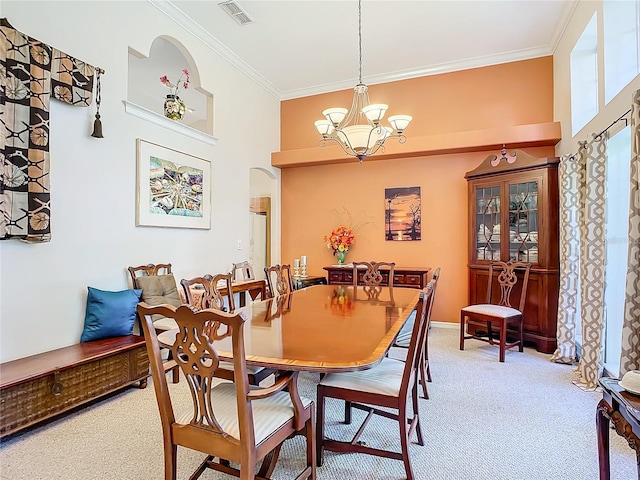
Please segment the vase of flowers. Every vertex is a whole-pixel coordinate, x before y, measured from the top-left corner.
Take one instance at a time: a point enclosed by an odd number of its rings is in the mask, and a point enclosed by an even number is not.
[[[168,118],[177,121],[182,119],[186,110],[186,106],[183,100],[181,100],[178,94],[181,88],[184,89],[189,89],[190,77],[189,71],[185,68],[182,72],[176,83],[172,83],[166,75],[163,75],[160,79],[161,83],[169,89],[169,94],[167,94],[164,104],[164,115]]]
[[[323,237],[328,248],[334,251],[333,253],[337,258],[339,266],[344,264],[346,255],[349,249],[355,242],[355,236],[352,230],[343,225],[341,225],[332,231],[330,235]]]

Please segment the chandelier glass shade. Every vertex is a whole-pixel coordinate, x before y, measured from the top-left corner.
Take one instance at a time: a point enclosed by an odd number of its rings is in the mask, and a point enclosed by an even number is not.
[[[368,87],[362,81],[361,0],[358,3],[359,13],[358,23],[359,35],[359,82],[354,88],[354,96],[351,109],[336,107],[325,109],[322,113],[326,119],[316,121],[315,125],[322,138],[320,145],[324,146],[327,141],[333,141],[339,144],[346,154],[358,158],[361,164],[365,158],[376,153],[384,144],[388,138],[397,137],[400,143],[406,143],[406,138],[403,133],[412,119],[409,115],[392,115],[388,119],[391,126],[383,126],[381,122],[388,108],[387,104],[371,104],[369,100]]]

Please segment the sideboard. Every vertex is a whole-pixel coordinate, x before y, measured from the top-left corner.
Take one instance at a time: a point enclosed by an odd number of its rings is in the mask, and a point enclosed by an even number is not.
[[[425,288],[428,282],[428,277],[429,267],[394,267],[393,285],[400,287],[410,287],[420,289]],[[328,283],[331,285],[353,285],[353,266],[348,265],[334,265],[322,267],[327,273]],[[379,269],[383,276],[383,285],[388,285],[389,278],[388,269],[383,267]],[[360,271],[358,277],[358,283],[362,284]]]

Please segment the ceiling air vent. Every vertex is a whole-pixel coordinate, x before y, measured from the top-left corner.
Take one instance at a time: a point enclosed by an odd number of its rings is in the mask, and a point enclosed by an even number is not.
[[[240,25],[245,25],[254,22],[243,9],[235,1],[231,0],[223,2],[217,4],[230,16]]]

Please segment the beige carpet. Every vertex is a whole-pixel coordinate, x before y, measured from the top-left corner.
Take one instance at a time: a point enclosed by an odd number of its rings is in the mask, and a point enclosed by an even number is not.
[[[431,400],[420,400],[426,446],[413,445],[411,453],[417,479],[538,480],[590,480],[598,477],[595,425],[595,407],[602,395],[594,392],[583,392],[571,384],[573,372],[571,367],[548,362],[549,357],[526,348],[524,354],[509,350],[505,364],[498,363],[497,348],[478,342],[469,341],[464,352],[459,351],[457,330],[435,327],[430,332],[431,360],[434,382],[429,385]],[[111,398],[42,426],[6,439],[0,446],[0,477],[4,480],[128,480],[164,478],[160,426],[153,389],[151,384],[146,390],[130,389]],[[328,480],[403,479],[402,462],[363,455],[328,453],[323,466],[318,469],[318,478]],[[611,431],[611,480],[633,480],[637,478],[635,455],[624,440]],[[275,479],[293,478],[293,469],[301,468],[304,456],[302,438],[287,441],[275,473]],[[398,446],[395,424],[387,419],[370,423],[367,443]],[[186,479],[201,459],[201,455],[179,448],[179,479]],[[301,382],[302,394],[315,398],[317,375],[305,374]],[[335,420],[329,428],[330,435],[339,437],[343,431],[353,432],[355,426],[342,426]],[[182,403],[191,401],[182,383],[171,387]],[[337,419],[342,406],[331,401],[327,407],[332,418]],[[206,479],[232,478],[209,471],[202,476]]]

